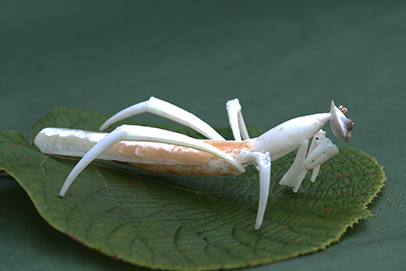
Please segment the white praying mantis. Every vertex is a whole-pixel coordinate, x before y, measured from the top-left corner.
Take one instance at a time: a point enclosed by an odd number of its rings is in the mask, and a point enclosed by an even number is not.
[[[310,181],[314,182],[320,169],[320,165],[339,152],[337,147],[326,136],[322,129],[329,120],[334,136],[347,142],[351,139],[353,122],[346,117],[348,110],[341,106],[337,108],[331,100],[330,113],[320,113],[295,118],[282,123],[256,138],[250,138],[245,125],[238,99],[228,101],[226,107],[231,128],[235,140],[227,141],[209,125],[191,113],[165,101],[152,97],[148,100],[131,106],[119,112],[110,118],[100,127],[100,132],[119,121],[134,115],[147,112],[164,117],[189,127],[206,136],[209,140],[200,140],[178,133],[162,129],[135,125],[121,125],[109,134],[105,133],[59,128],[45,128],[39,132],[34,141],[35,145],[44,153],[82,157],[67,177],[59,195],[63,197],[77,176],[96,158],[124,162],[141,169],[158,173],[184,175],[210,175],[214,176],[237,175],[243,173],[247,165],[253,163],[259,171],[259,203],[255,226],[255,230],[261,227],[269,194],[272,162],[298,148],[296,156],[290,168],[278,184],[293,187],[293,192],[297,192],[307,172],[313,170]],[[313,137],[310,147],[308,142]]]

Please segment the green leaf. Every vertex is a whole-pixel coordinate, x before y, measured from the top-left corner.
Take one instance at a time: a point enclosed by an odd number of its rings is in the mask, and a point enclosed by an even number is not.
[[[315,184],[311,183],[308,175],[296,195],[291,189],[279,186],[278,182],[289,167],[294,157],[294,153],[288,154],[272,163],[271,193],[263,225],[259,231],[254,230],[258,199],[258,174],[254,167],[248,167],[247,172],[239,176],[225,177],[186,177],[150,174],[113,162],[96,161],[80,174],[64,198],[57,196],[65,179],[78,159],[45,155],[15,131],[0,132],[0,167],[13,176],[25,190],[41,215],[50,225],[81,243],[108,255],[141,266],[171,270],[210,270],[238,268],[274,262],[323,249],[339,239],[354,223],[371,215],[366,207],[381,189],[386,178],[382,168],[374,158],[356,149],[340,148],[340,153],[323,165]],[[32,127],[32,137],[45,127],[63,127],[96,130],[109,115],[85,110],[59,108],[52,111]],[[159,126],[198,137],[197,133],[189,129],[175,126]],[[226,137],[232,136],[229,129],[223,129],[219,131]],[[251,128],[250,133],[254,136],[259,134],[262,130]],[[140,123],[127,119],[127,123]]]

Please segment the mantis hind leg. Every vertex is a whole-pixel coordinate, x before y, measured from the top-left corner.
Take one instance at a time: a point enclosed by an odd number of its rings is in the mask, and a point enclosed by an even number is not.
[[[191,113],[183,109],[165,101],[158,99],[154,97],[150,97],[150,99],[146,101],[139,103],[124,109],[114,115],[102,124],[100,131],[104,130],[111,125],[119,121],[132,116],[146,112],[154,114],[171,120],[191,128],[204,135],[208,138],[213,140],[224,141],[225,139],[219,134],[209,125],[202,120]]]
[[[158,142],[178,145],[204,151],[212,154],[221,158],[234,167],[241,173],[245,171],[241,163],[237,162],[232,156],[213,146],[200,140],[195,139],[185,135],[157,128],[131,125],[123,125],[118,127],[112,132],[105,137],[90,149],[77,164],[67,177],[60,192],[60,196],[63,197],[74,180],[89,164],[108,148],[119,141],[139,141]]]

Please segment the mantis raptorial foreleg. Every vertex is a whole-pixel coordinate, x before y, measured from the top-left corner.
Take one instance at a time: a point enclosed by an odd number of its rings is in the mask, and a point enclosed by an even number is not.
[[[279,183],[283,185],[294,187],[293,190],[296,194],[308,170],[314,169],[311,178],[311,180],[313,183],[317,176],[319,171],[320,165],[338,153],[338,149],[329,139],[325,137],[325,132],[321,130],[320,132],[315,135],[308,152],[306,153],[308,145],[308,141],[303,141],[301,145],[298,150],[296,157],[292,165],[288,171],[283,177]]]

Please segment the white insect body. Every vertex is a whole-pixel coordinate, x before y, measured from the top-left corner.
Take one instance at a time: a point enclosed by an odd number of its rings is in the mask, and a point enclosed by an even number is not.
[[[339,152],[337,147],[326,137],[322,129],[329,120],[334,135],[346,142],[350,140],[353,127],[353,122],[342,113],[348,110],[343,107],[337,108],[332,100],[329,113],[321,113],[295,118],[278,125],[257,138],[250,138],[243,119],[238,99],[227,101],[227,110],[230,124],[235,141],[227,141],[210,126],[192,114],[174,105],[156,98],[152,97],[148,101],[142,102],[125,109],[119,112],[109,119],[99,129],[104,130],[112,124],[123,119],[140,113],[147,112],[161,116],[190,127],[206,136],[208,140],[195,139],[185,135],[157,128],[133,125],[121,125],[109,134],[103,133],[61,128],[45,128],[36,136],[34,143],[43,153],[83,157],[70,173],[61,189],[60,196],[63,197],[74,180],[87,165],[97,158],[124,162],[141,169],[158,173],[184,175],[210,175],[214,176],[237,175],[245,171],[244,167],[251,163],[255,165],[259,172],[260,187],[258,212],[256,220],[255,229],[259,229],[262,223],[268,197],[270,182],[271,162],[298,148],[295,160],[290,168],[279,182],[282,185],[293,187],[293,191],[297,192],[307,172],[313,168],[311,182],[315,181],[321,164]],[[312,137],[313,139],[309,148],[309,141]]]

